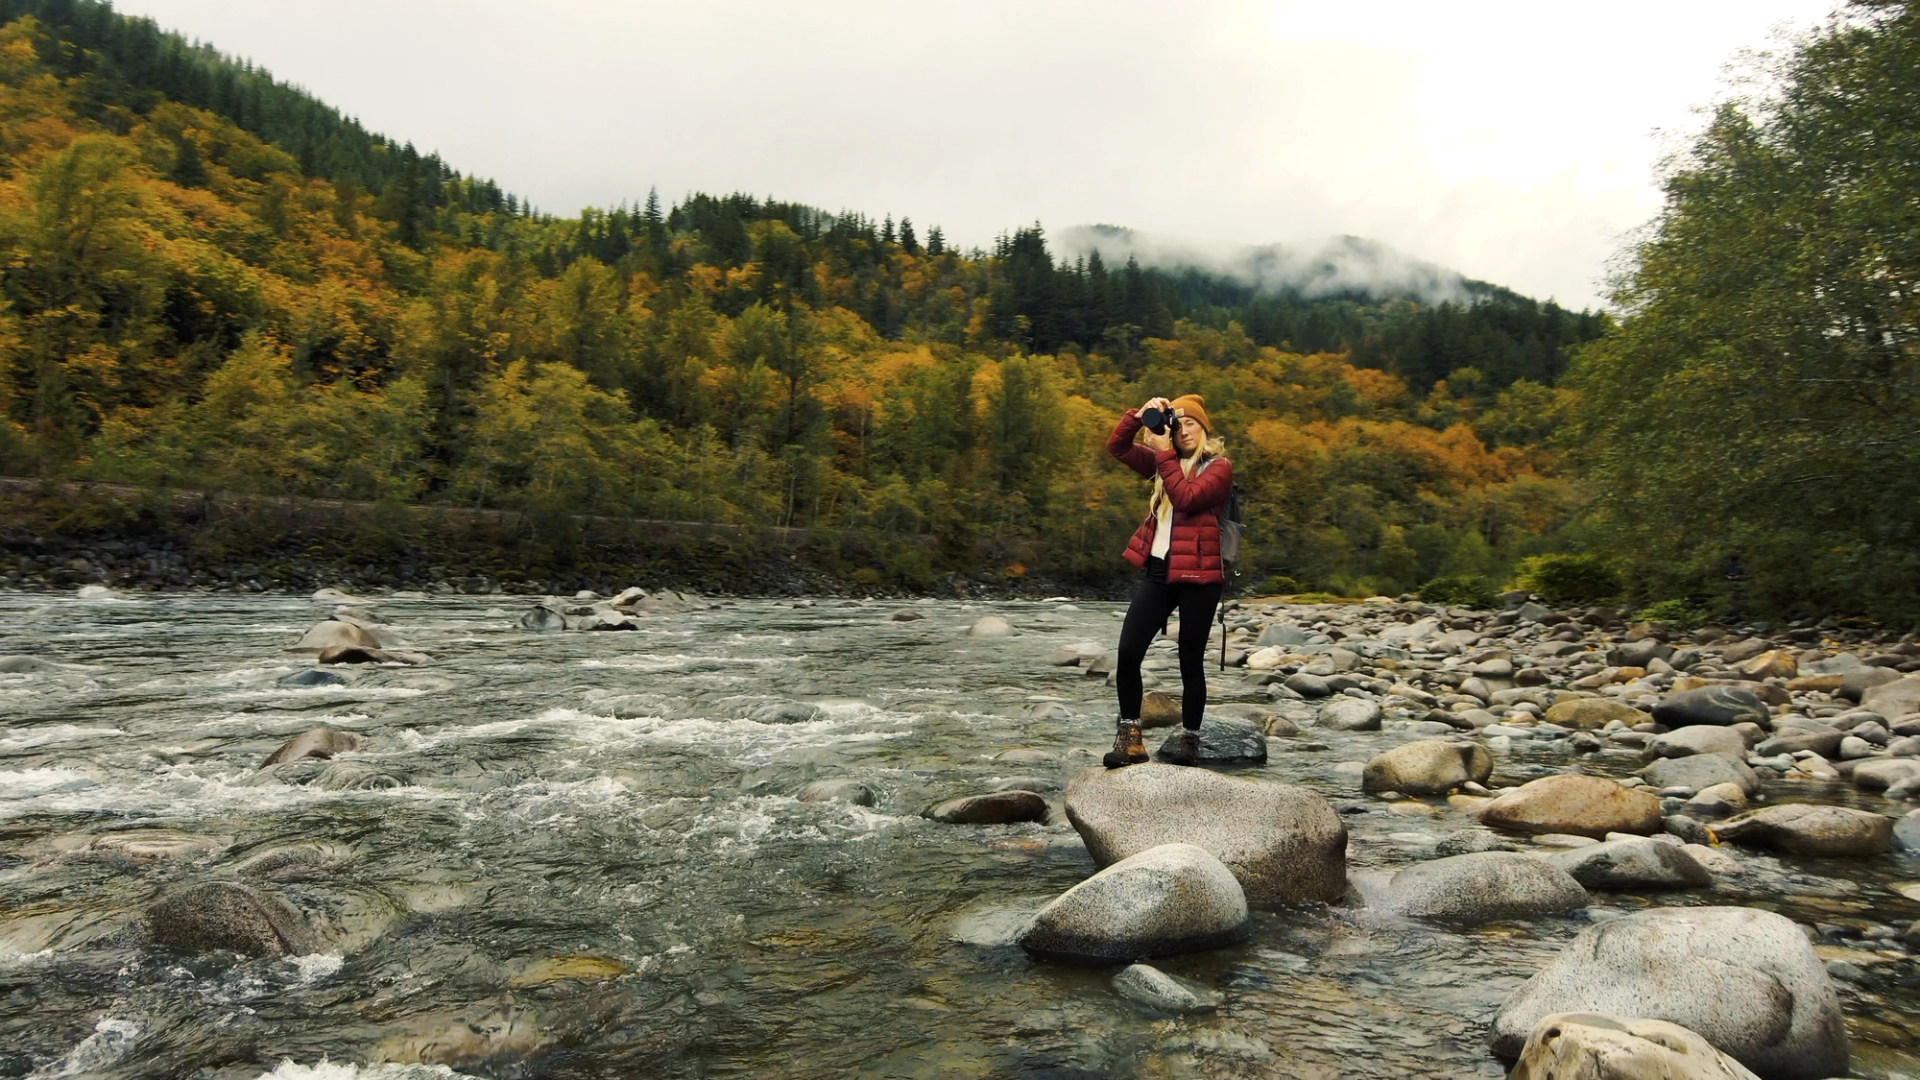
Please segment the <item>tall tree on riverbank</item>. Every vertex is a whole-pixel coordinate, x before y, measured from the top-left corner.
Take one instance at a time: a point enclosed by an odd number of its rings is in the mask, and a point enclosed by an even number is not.
[[[1920,197],[1920,13],[1911,2],[1858,2],[1776,64],[1773,83],[1751,99],[1726,103],[1665,180],[1667,205],[1617,286],[1616,302],[1627,315],[1614,335],[1586,348],[1572,379],[1584,398],[1581,433],[1599,486],[1601,519],[1617,547],[1632,555],[1651,591],[1668,595],[1704,588],[1724,559],[1737,554],[1754,576],[1755,599],[1775,608],[1838,609],[1910,615],[1920,608]]]

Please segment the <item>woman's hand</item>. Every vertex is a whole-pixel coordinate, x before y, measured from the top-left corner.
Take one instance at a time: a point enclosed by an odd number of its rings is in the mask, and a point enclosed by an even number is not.
[[[1144,414],[1148,409],[1158,408],[1164,411],[1170,410],[1170,401],[1163,397],[1152,397],[1136,410],[1136,414]]]

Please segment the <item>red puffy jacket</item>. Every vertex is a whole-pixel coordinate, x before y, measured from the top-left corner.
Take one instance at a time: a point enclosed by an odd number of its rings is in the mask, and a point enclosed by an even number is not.
[[[1224,457],[1211,459],[1190,478],[1182,472],[1177,455],[1172,449],[1156,451],[1133,441],[1143,422],[1131,408],[1122,415],[1109,437],[1107,452],[1145,478],[1159,476],[1173,508],[1171,541],[1167,557],[1167,583],[1207,584],[1223,581],[1216,510],[1226,499],[1232,484],[1232,466]],[[1130,541],[1123,558],[1136,567],[1143,567],[1150,556],[1157,524],[1150,511]]]

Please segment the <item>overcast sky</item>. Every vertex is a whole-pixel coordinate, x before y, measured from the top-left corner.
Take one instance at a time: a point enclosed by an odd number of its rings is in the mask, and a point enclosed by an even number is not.
[[[1779,29],[1817,25],[1833,0],[1618,0],[1602,5],[1527,0],[1186,2],[987,0],[940,4],[838,0],[810,4],[693,0],[122,0],[116,6],[263,65],[382,132],[498,182],[555,214],[662,193],[742,191],[943,226],[951,242],[986,245],[998,231],[1038,220],[1051,229],[1097,221],[1219,243],[1309,242],[1340,233],[1370,237],[1477,277],[1578,306],[1597,302],[1607,259],[1657,208],[1657,158],[1724,91],[1726,66],[1740,50],[1774,46]]]

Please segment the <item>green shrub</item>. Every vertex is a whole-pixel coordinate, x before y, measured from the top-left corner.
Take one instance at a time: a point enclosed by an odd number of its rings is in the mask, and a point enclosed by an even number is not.
[[[1271,575],[1246,591],[1248,595],[1265,596],[1295,595],[1304,591],[1304,586],[1294,578],[1283,575]]]
[[[1497,597],[1493,584],[1481,576],[1470,574],[1452,574],[1433,578],[1421,586],[1418,592],[1419,598],[1425,603],[1486,608],[1496,606]]]
[[[877,586],[883,578],[880,571],[870,567],[863,567],[854,571],[851,576],[853,581],[858,584],[869,587]]]
[[[1601,556],[1584,554],[1549,554],[1530,557],[1521,562],[1515,577],[1515,587],[1528,590],[1555,604],[1588,604],[1618,597],[1624,590],[1624,584],[1619,574]]]
[[[1696,628],[1705,620],[1706,614],[1688,601],[1679,599],[1668,599],[1645,605],[1635,611],[1635,618],[1642,621],[1667,623],[1679,629],[1688,630]]]

